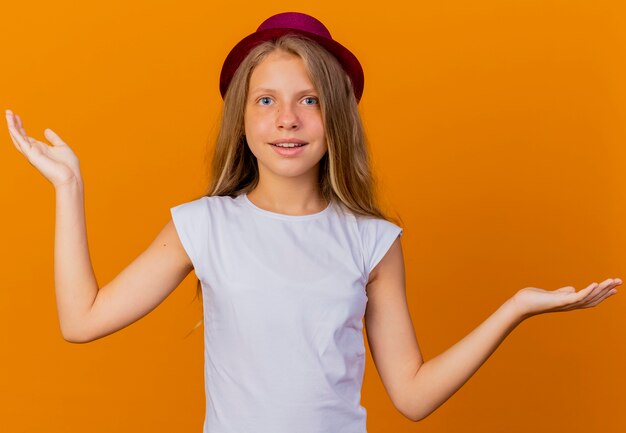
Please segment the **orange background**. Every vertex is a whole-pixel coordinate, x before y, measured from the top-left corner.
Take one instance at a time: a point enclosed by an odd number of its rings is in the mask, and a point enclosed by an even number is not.
[[[360,59],[366,73],[362,109],[385,208],[402,217],[409,306],[425,360],[432,358],[464,337],[521,287],[534,286],[552,290],[570,284],[578,289],[614,276],[625,280],[626,182],[619,169],[626,158],[626,35],[624,2],[531,0],[525,1],[384,2],[380,5],[358,1],[220,2],[180,1],[38,2],[3,2],[0,109],[10,108],[23,117],[28,134],[42,140],[47,126],[58,132],[80,158],[85,184],[87,228],[92,261],[101,287],[143,251],[170,218],[169,208],[197,197],[206,188],[206,145],[215,135],[220,103],[218,79],[222,62],[231,47],[273,13],[295,10],[315,15]],[[193,272],[154,312],[120,332],[85,345],[67,344],[60,335],[54,292],[53,265],[55,196],[50,183],[15,149],[7,132],[0,134],[3,287],[0,293],[0,432],[200,432],[204,415],[202,328],[184,338],[201,316]],[[519,326],[462,389],[424,421],[414,424],[397,412],[388,398],[368,352],[362,399],[368,411],[368,432],[626,432],[626,386],[625,295],[620,293],[595,308],[533,317]]]

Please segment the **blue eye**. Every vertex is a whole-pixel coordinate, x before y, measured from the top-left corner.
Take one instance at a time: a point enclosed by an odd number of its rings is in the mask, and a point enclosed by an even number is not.
[[[258,103],[262,103],[260,104],[263,105],[267,106],[273,100],[269,97],[262,97],[257,100]],[[314,101],[311,103],[306,103],[305,101],[305,105],[316,105],[320,104],[317,97],[307,97],[303,100],[308,101]],[[262,102],[265,101],[267,102]]]

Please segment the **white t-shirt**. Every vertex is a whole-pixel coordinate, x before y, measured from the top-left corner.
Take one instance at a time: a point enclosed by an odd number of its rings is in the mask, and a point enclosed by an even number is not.
[[[366,410],[360,403],[365,357],[363,320],[367,299],[365,288],[370,272],[386,253],[395,239],[402,234],[402,228],[384,219],[356,216],[333,203],[319,213],[293,217],[258,208],[243,194],[233,198],[226,196],[205,197],[170,208],[177,232],[201,282],[203,299],[206,411],[203,433],[366,433]]]

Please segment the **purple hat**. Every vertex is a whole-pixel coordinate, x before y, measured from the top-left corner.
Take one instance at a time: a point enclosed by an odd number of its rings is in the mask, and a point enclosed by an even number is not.
[[[220,78],[220,92],[223,99],[234,74],[240,64],[252,48],[265,41],[273,39],[288,33],[301,34],[314,40],[336,57],[351,80],[357,102],[361,100],[364,84],[364,77],[362,68],[356,56],[332,38],[327,28],[317,19],[307,14],[295,12],[285,12],[271,16],[262,23],[255,32],[247,36],[238,43],[234,47],[227,56],[222,67]]]

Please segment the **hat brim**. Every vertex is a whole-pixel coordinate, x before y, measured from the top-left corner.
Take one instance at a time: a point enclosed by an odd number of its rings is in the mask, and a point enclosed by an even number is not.
[[[364,76],[362,67],[355,55],[342,45],[332,39],[320,36],[316,34],[296,29],[282,28],[277,29],[273,28],[258,31],[247,36],[237,43],[229,53],[224,62],[220,75],[220,92],[223,99],[226,91],[235,72],[243,60],[252,49],[257,45],[263,42],[274,39],[286,34],[299,34],[310,38],[314,40],[337,58],[351,80],[357,102],[361,100],[364,84]]]

